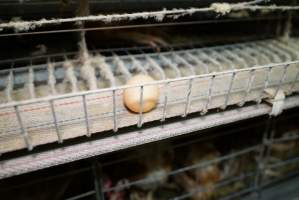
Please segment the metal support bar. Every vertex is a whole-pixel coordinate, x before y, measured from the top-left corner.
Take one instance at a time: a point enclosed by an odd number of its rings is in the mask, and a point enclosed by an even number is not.
[[[53,100],[48,101],[50,102],[51,111],[53,118],[53,122],[55,126],[56,133],[58,138],[58,142],[60,143],[64,142],[63,141],[61,134],[59,130],[57,119],[56,113],[55,111],[54,104]]]
[[[264,163],[264,167],[266,168],[268,167],[269,159],[271,152],[273,140],[274,137],[276,132],[276,124],[277,118],[271,118],[273,117],[269,118],[270,122],[269,129],[267,136],[264,140],[263,143],[266,147],[265,149],[265,153],[263,161]]]
[[[188,89],[186,97],[186,101],[185,105],[184,114],[181,116],[186,117],[189,111],[190,102],[191,100],[189,99],[191,99],[190,95],[191,97],[193,79],[189,79],[188,84]]]
[[[164,122],[166,118],[166,114],[167,106],[168,98],[169,82],[166,82],[164,87],[165,89],[165,93],[164,91],[165,96],[164,97],[164,101],[162,115],[161,121]]]
[[[285,161],[280,162],[266,166],[271,169],[272,169],[284,167],[284,166],[292,164],[299,163],[299,158],[297,155],[297,157],[289,159],[288,159]]]
[[[15,112],[17,117],[18,123],[20,127],[22,136],[23,136],[24,140],[28,150],[32,150],[33,148],[33,147],[30,141],[29,142],[28,134],[24,126],[20,113],[19,108],[18,106],[14,106]]]
[[[288,69],[289,65],[286,65],[284,68],[283,74],[280,80],[276,90],[275,93],[274,98],[276,96],[278,92],[281,88],[282,84],[285,82],[286,74],[286,73]]]
[[[248,80],[245,93],[243,97],[243,99],[239,105],[239,106],[243,106],[244,104],[247,100],[247,98],[251,90],[252,85],[255,77],[255,71],[253,68],[250,72],[250,76]]]
[[[139,110],[140,108],[139,113],[139,118],[137,126],[140,128],[142,126],[143,122],[142,123],[143,115],[143,94],[144,86],[142,86],[144,85],[140,86],[140,105]]]
[[[102,178],[101,174],[102,174],[101,166],[99,164],[96,160],[94,160],[92,165],[92,169],[94,181],[95,192],[96,200],[105,200],[103,191],[101,190],[103,189]]]
[[[269,67],[267,70],[267,74],[266,78],[264,82],[264,85],[261,92],[260,97],[258,97],[257,102],[259,104],[261,103],[264,91],[265,91],[265,88],[266,90],[269,84],[270,76],[270,75],[272,71],[272,67]]]
[[[217,76],[213,75],[210,80],[209,87],[208,91],[207,100],[205,107],[201,112],[202,115],[206,114],[207,110],[208,112],[208,107],[209,107],[212,96],[212,90],[214,83],[215,77]]]
[[[86,95],[82,95],[82,99],[83,103],[84,114],[86,129],[86,134],[89,138],[91,135],[89,121],[88,113],[87,108],[86,99]]]
[[[220,108],[225,109],[226,109],[226,108],[228,104],[229,99],[231,92],[233,84],[236,74],[234,71],[231,76],[230,82],[229,84],[228,91],[226,95],[224,105]]]
[[[82,199],[92,195],[95,195],[95,191],[93,190],[91,191],[89,191],[81,194],[74,197],[68,198],[64,200],[82,200]]]
[[[117,111],[116,104],[116,89],[112,90],[113,106],[113,130],[115,133],[118,129],[116,111]]]
[[[270,117],[269,117],[266,123],[266,125],[265,130],[263,134],[261,147],[259,153],[259,155],[257,159],[257,171],[254,182],[255,192],[258,200],[261,196],[261,187],[260,187],[263,181],[264,176],[263,175],[268,161],[267,158],[266,158],[269,150],[268,147],[268,138],[272,137],[274,135],[270,133],[273,131],[274,118]]]

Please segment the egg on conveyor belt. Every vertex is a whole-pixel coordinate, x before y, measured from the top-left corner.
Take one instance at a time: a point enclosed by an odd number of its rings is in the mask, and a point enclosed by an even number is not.
[[[158,85],[145,85],[143,88],[143,96],[142,94],[143,100],[143,106],[142,112],[148,112],[152,110],[156,105],[159,99],[159,89]],[[130,110],[137,113],[141,111],[140,103],[141,87],[135,87],[131,88],[128,88],[124,90],[123,98],[125,106]],[[155,80],[154,79],[147,75],[138,75],[134,76],[128,80],[127,85],[138,85],[146,83],[152,82]]]

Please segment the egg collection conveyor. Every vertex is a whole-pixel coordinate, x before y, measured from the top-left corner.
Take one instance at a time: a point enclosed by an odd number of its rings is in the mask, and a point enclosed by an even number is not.
[[[36,146],[57,141],[61,143],[64,140],[103,131],[112,130],[116,131],[120,128],[137,124],[139,128],[146,122],[158,120],[164,121],[168,118],[176,116],[186,116],[190,113],[199,112],[204,115],[209,109],[218,108],[224,109],[228,106],[236,104],[240,106],[249,101],[255,101],[259,103],[264,99],[271,98],[282,92],[288,95],[298,91],[299,61],[299,39],[293,38],[287,43],[276,40],[266,40],[213,47],[185,50],[120,56],[116,55],[107,57],[97,54],[89,55],[87,59],[69,60],[38,65],[34,65],[0,71],[0,152],[3,153],[25,148],[31,149]],[[149,85],[159,85],[160,91],[160,98],[156,108],[148,113],[130,113],[123,104],[122,95],[124,89],[132,87],[140,88],[141,105],[143,89]],[[141,73],[151,75],[157,81],[141,85],[125,86],[126,82],[132,75]]]

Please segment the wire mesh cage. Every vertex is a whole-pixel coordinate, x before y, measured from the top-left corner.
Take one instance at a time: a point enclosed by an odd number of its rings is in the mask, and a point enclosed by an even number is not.
[[[276,96],[280,90],[288,95],[298,91],[298,62],[293,60],[298,59],[298,47],[273,40],[262,41],[208,48],[160,53],[104,57],[96,55],[91,58],[91,65],[86,69],[76,67],[76,61],[68,61],[14,69],[1,71],[2,78],[1,133],[1,153],[24,148],[31,150],[34,146],[56,141],[61,142],[66,139],[85,135],[89,136],[93,133],[111,130],[117,131],[119,128],[134,125],[141,127],[143,123],[158,120],[163,121],[167,118],[178,116],[186,116],[190,113],[199,112],[204,115],[209,109],[218,108],[224,109],[230,105],[242,105],[246,102],[253,101],[260,103],[263,99]],[[140,107],[143,107],[143,90],[151,85],[158,85],[160,92],[159,100],[155,109],[148,113],[140,112],[136,114],[129,112],[123,103],[123,91],[130,88],[135,88],[139,90]],[[131,86],[123,85],[132,75],[140,73],[149,74],[157,80],[151,83]],[[295,37],[292,41],[297,44],[298,42]]]
[[[0,123],[0,197],[6,199],[59,199],[74,200],[78,199],[115,200],[169,200],[192,199],[197,200],[262,199],[266,196],[279,197],[279,190],[267,192],[269,188],[283,180],[294,180],[294,186],[287,185],[289,195],[298,191],[298,134],[298,109],[299,73],[299,43],[297,21],[298,1],[271,1],[274,5],[262,0],[226,2],[154,1],[147,11],[134,1],[51,1],[29,0],[25,1],[4,1],[0,3]],[[154,108],[149,112],[145,110],[148,103],[147,92],[150,88],[155,88],[158,95]],[[131,110],[126,103],[127,91],[134,91],[134,98],[138,111]],[[129,84],[131,79],[140,75],[150,76],[151,82]],[[160,5],[165,5],[165,9],[159,11]],[[46,5],[48,9],[39,9]],[[173,8],[179,4],[181,8]]]
[[[52,191],[37,190],[28,194],[32,199],[41,197],[40,192],[45,195],[44,199],[52,198],[73,200],[78,199],[187,199],[247,199],[256,198],[258,194],[264,197],[268,195],[267,188],[282,180],[289,179],[298,173],[298,151],[291,151],[298,148],[298,128],[284,122],[289,121],[295,123],[299,120],[296,111],[290,111],[278,118],[267,121],[265,117],[238,123],[227,127],[210,130],[201,135],[195,134],[191,136],[160,142],[108,155],[105,157],[93,158],[80,163],[67,166],[62,166],[48,174],[44,172],[36,172],[35,179],[24,184],[21,177],[17,177],[0,190],[1,195],[12,195],[13,191],[18,190],[21,198],[27,197],[24,192],[31,187],[41,187],[55,185]],[[296,192],[296,183],[292,191],[290,185],[286,186],[288,193]],[[281,187],[276,194],[277,198],[285,188]],[[17,200],[19,195],[13,195]],[[284,145],[279,149],[277,145]],[[44,194],[55,194],[55,198],[51,195]],[[289,142],[293,143],[292,147]]]

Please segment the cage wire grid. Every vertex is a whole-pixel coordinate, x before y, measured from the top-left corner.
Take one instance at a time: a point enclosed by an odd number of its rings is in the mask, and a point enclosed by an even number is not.
[[[278,119],[269,117],[266,122],[261,122],[265,130],[261,132],[261,138],[258,144],[246,147],[231,153],[228,153],[217,158],[203,161],[195,164],[175,169],[167,173],[167,177],[172,176],[211,165],[229,161],[233,159],[237,159],[242,156],[246,156],[251,153],[254,153],[256,159],[255,163],[255,167],[252,171],[241,173],[237,176],[233,176],[217,182],[213,187],[213,191],[215,191],[219,188],[224,187],[239,181],[243,181],[247,178],[252,178],[249,184],[245,187],[234,192],[228,194],[220,198],[228,200],[250,194],[259,196],[262,192],[263,189],[268,187],[275,183],[299,174],[298,169],[294,171],[281,175],[272,179],[267,179],[268,176],[266,171],[274,168],[278,170],[284,167],[294,164],[298,164],[298,155],[295,157],[280,161],[274,164],[269,162],[271,148],[273,144],[283,142],[294,141],[294,138],[298,138],[298,134],[289,136],[275,136],[275,126],[286,120],[294,119],[299,116],[295,112],[295,114],[278,118]],[[103,169],[115,164],[124,162],[126,161],[122,159],[111,162],[102,163],[93,159],[92,160],[90,167],[84,168],[68,172],[65,174],[39,180],[40,181],[45,181],[64,177],[83,172],[90,171],[94,179],[94,189],[66,199],[70,200],[81,199],[94,196],[98,200],[106,199],[105,194],[112,191],[119,191],[127,189],[137,185],[160,181],[158,180],[160,179],[146,178],[131,182],[127,182],[113,186],[109,188],[105,188],[102,181],[103,175]],[[217,136],[211,136],[207,135],[197,139],[177,144],[171,147],[175,149],[193,144],[197,144],[201,142],[210,142],[213,138],[217,138]],[[209,189],[201,186],[181,195],[169,199],[187,199],[198,193],[203,193]],[[220,134],[225,137],[226,136],[241,132],[251,127],[260,126],[257,124],[253,125],[249,125],[233,129]],[[127,158],[127,160],[139,158],[135,156]],[[16,188],[20,186],[12,186]],[[142,155],[142,157],[147,155]],[[30,182],[25,184],[30,184]]]
[[[1,138],[3,142],[2,153],[9,151],[26,147],[30,151],[35,146],[45,143],[56,141],[61,143],[66,139],[83,135],[89,136],[93,133],[108,130],[112,130],[116,132],[119,128],[134,125],[140,127],[147,122],[157,120],[165,121],[167,117],[180,116],[186,117],[189,113],[200,112],[203,116],[209,109],[218,108],[224,109],[230,105],[237,104],[241,106],[246,102],[253,101],[259,103],[266,98],[271,98],[265,91],[271,89],[274,97],[281,89],[288,95],[298,90],[298,75],[298,45],[286,45],[275,40],[267,40],[265,41],[251,42],[198,49],[184,50],[156,53],[144,53],[131,55],[103,57],[97,54],[91,55],[98,65],[93,68],[100,70],[98,76],[94,73],[92,79],[96,81],[100,79],[106,81],[110,84],[107,88],[99,88],[90,90],[90,82],[86,82],[87,92],[79,88],[79,82],[85,81],[91,77],[84,77],[76,66],[78,61],[73,60],[62,62],[49,63],[45,65],[30,66],[1,71],[2,77],[2,92],[1,117],[3,122]],[[158,85],[161,92],[160,99],[156,109],[149,113],[140,112],[136,114],[129,113],[123,106],[121,98],[123,90],[130,88],[139,88],[141,108],[143,103],[143,89],[151,85]],[[121,78],[127,80],[136,72],[156,76],[157,81],[151,83],[131,86],[123,85],[117,79]],[[57,89],[60,80],[67,83],[71,89],[68,94],[58,94]],[[37,88],[45,89],[45,86],[51,88],[50,93],[43,97],[38,97]],[[28,99],[18,101],[14,95],[21,92],[29,93]],[[23,85],[23,91],[14,89],[15,85]],[[74,106],[75,112],[69,113],[69,106]],[[38,138],[47,135],[48,139]],[[74,131],[75,124],[79,131]],[[56,77],[64,73],[64,77]],[[291,39],[297,44],[297,39]],[[167,70],[172,72],[167,74]],[[68,63],[69,67],[64,66]],[[100,102],[92,102],[96,100]]]
[[[240,190],[227,195],[219,199],[227,200],[242,196],[247,195],[253,192],[253,194],[259,196],[262,191],[262,189],[268,186],[284,179],[298,174],[299,172],[298,170],[283,175],[283,176],[270,180],[264,180],[267,175],[265,174],[266,170],[275,168],[279,169],[291,164],[298,164],[298,157],[292,158],[273,164],[269,164],[269,158],[272,144],[277,142],[294,140],[299,135],[294,136],[275,138],[274,129],[276,123],[280,123],[275,119],[269,118],[265,125],[265,129],[263,134],[263,138],[260,144],[246,148],[230,154],[222,156],[219,158],[207,161],[202,162],[197,164],[180,168],[170,172],[167,176],[173,176],[179,173],[199,168],[235,158],[253,152],[255,152],[257,156],[256,165],[257,166],[255,171],[251,171],[246,173],[242,173],[238,176],[234,176],[215,184],[213,190],[217,191],[217,189],[235,182],[243,180],[252,176],[254,179],[248,188],[246,187]],[[126,189],[139,184],[158,181],[159,180],[147,179],[142,179],[134,182],[130,182],[107,189],[100,190],[100,192],[105,193],[112,191],[118,191],[122,189]],[[190,192],[169,199],[172,199],[170,200],[187,199],[198,193],[204,192],[209,189],[200,187],[194,189]],[[89,191],[89,192],[73,197],[69,198],[68,200],[80,199],[81,197],[85,197],[96,193],[98,191]],[[97,199],[103,200],[105,195],[100,194]],[[227,134],[231,134],[241,130],[233,130]],[[190,143],[185,143],[178,145],[180,146],[189,145]],[[205,138],[205,137],[199,140],[206,140],[210,140],[210,138]],[[295,116],[287,117],[288,118],[297,117],[296,113]],[[196,143],[199,141],[194,141],[192,143]],[[247,129],[243,127],[242,129]],[[102,164],[105,166],[105,163]]]
[[[174,79],[172,80],[162,80],[152,83],[143,85],[131,86],[140,88],[140,94],[142,91],[142,87],[146,87],[147,85],[158,84],[169,84],[176,81],[186,80],[188,90],[184,96],[184,108],[181,114],[182,116],[186,116],[190,113],[188,111],[189,103],[194,99],[190,99],[190,95],[192,88],[192,82],[198,78],[209,78],[211,81],[219,76],[227,74],[233,77],[238,73],[245,72],[251,72],[246,85],[246,90],[243,90],[244,100],[250,90],[249,84],[252,84],[252,80],[254,76],[254,72],[257,70],[265,69],[266,77],[259,88],[261,92],[268,87],[274,87],[275,94],[281,87],[283,83],[288,84],[288,91],[292,91],[298,79],[298,72],[292,81],[285,82],[287,69],[291,65],[296,65],[294,69],[298,69],[297,65],[298,61],[287,62],[281,63],[242,69],[235,69],[227,71],[213,72],[209,74],[199,75]],[[264,140],[262,145],[253,146],[238,152],[204,163],[193,166],[189,166],[185,168],[170,172],[169,175],[174,175],[181,172],[186,171],[227,160],[243,155],[249,152],[262,152],[267,150],[272,143],[293,140],[299,137],[298,135],[276,139],[273,139],[273,135],[267,136],[270,128],[265,131],[266,140]],[[260,188],[270,184],[273,181],[270,181],[265,184],[260,184],[259,182],[265,170],[265,166],[258,166],[258,170],[247,174],[243,174],[239,176],[220,182],[215,185],[215,189],[244,179],[250,177],[254,177],[256,180],[256,184],[235,193],[229,195],[221,199],[230,199],[253,192],[257,192]],[[97,177],[95,180],[96,189],[68,199],[79,199],[94,195],[95,195],[97,199],[103,199],[103,193],[130,187],[136,184],[145,183],[149,181],[156,181],[154,180],[141,180],[112,188],[108,190],[99,190],[98,187],[102,187]],[[50,102],[60,98],[66,98],[75,96],[79,94],[69,94],[58,97],[52,97],[39,100],[29,100],[26,102],[13,102],[7,103],[4,107],[8,105],[14,107],[18,113],[19,106],[30,104],[45,100]],[[114,91],[132,87],[130,86],[120,86],[118,87],[85,92],[80,92],[79,95],[82,99],[84,106],[84,95],[92,94],[104,91],[110,91],[114,97],[116,92]],[[298,158],[293,158],[282,162],[270,165],[266,165],[266,168],[278,168],[298,162]],[[274,83],[270,84],[270,72],[276,68],[282,68],[279,79]],[[200,188],[174,198],[172,199],[185,199],[197,193],[206,191],[206,189]],[[231,92],[231,84],[228,85],[224,100],[220,105],[225,105]],[[138,120],[134,123],[137,124],[142,125],[143,113],[138,113]],[[206,94],[212,94],[211,89],[214,84],[207,84],[210,86],[207,91],[210,91]],[[166,94],[162,105],[167,106],[167,96]],[[164,109],[163,110],[160,120],[165,120]],[[209,104],[209,96],[206,95],[205,102]],[[58,121],[56,121],[57,125],[55,125],[55,119],[54,123],[56,130],[59,128]],[[88,133],[88,121],[86,124],[86,133]],[[259,104],[262,98],[257,98],[256,100]],[[17,113],[18,119],[22,123],[21,117]],[[51,112],[55,111],[54,106],[51,106]],[[230,78],[230,83],[233,83],[234,78]],[[244,102],[241,101],[240,105],[243,105]],[[116,125],[116,120],[112,122]],[[85,116],[88,114],[84,111]],[[269,156],[266,152],[265,156]],[[222,108],[225,109],[226,105]],[[52,102],[50,105],[54,105]],[[54,119],[54,115],[52,112],[53,117]]]
[[[25,148],[31,150],[36,146],[51,142],[60,142],[72,138],[72,136],[65,134],[65,127],[79,124],[81,128],[75,138],[85,134],[88,138],[94,133],[99,131],[112,130],[117,133],[118,129],[127,126],[136,125],[141,129],[144,123],[159,120],[163,122],[169,118],[176,116],[186,117],[192,113],[199,113],[205,116],[210,109],[219,108],[224,110],[231,105],[237,105],[242,106],[247,102],[255,101],[258,105],[264,100],[272,98],[281,90],[290,95],[298,92],[299,62],[299,40],[292,38],[294,43],[287,45],[274,40],[269,40],[189,50],[174,50],[169,52],[147,53],[137,48],[141,54],[131,54],[128,50],[124,56],[119,56],[112,51],[106,50],[113,56],[103,57],[94,52],[93,57],[99,56],[112,70],[109,82],[115,84],[116,70],[127,80],[132,74],[132,68],[146,74],[156,70],[159,80],[152,83],[130,86],[111,84],[109,88],[98,88],[94,90],[82,91],[78,89],[77,83],[85,78],[78,76],[79,72],[74,66],[75,81],[68,81],[73,89],[67,94],[52,93],[48,96],[37,98],[36,87],[40,86],[35,82],[42,82],[53,88],[58,80],[56,70],[64,71],[65,61],[56,62],[50,57],[45,57],[47,64],[34,65],[30,57],[30,66],[0,71],[1,76],[6,80],[0,84],[5,97],[1,97],[0,116],[2,122],[7,120],[1,117],[9,113],[14,118],[7,121],[13,125],[0,129],[0,142],[5,142],[7,146],[0,150],[0,155],[7,152]],[[256,170],[218,182],[213,188],[216,189],[249,178],[254,178],[253,183],[248,187],[221,198],[227,200],[251,193],[259,195],[262,189],[283,178],[298,175],[299,171],[295,171],[277,179],[264,181],[266,169],[279,169],[299,162],[298,157],[271,164],[269,160],[272,145],[276,143],[292,141],[299,138],[298,134],[286,137],[274,138],[272,131],[277,119],[269,118],[261,144],[255,145],[222,157],[171,171],[167,176],[173,176],[177,174],[217,163],[224,162],[253,152],[259,155],[256,162]],[[128,124],[121,124],[120,118],[127,113],[119,101],[123,90],[130,88],[138,88],[140,93],[140,106],[143,107],[143,90],[150,85],[159,85],[162,92],[155,117],[139,111]],[[91,168],[79,170],[80,171],[90,170],[94,177],[94,189],[67,199],[72,200],[93,196],[98,200],[104,200],[107,192],[125,189],[139,184],[158,181],[151,179],[144,179],[119,185],[108,189],[103,188],[102,180],[101,164],[93,163]],[[28,116],[25,112],[35,107],[37,111],[42,107],[47,107],[48,115],[43,122],[27,122]],[[91,113],[90,96],[94,98],[106,98],[111,106],[105,112]],[[80,114],[61,120],[61,113],[59,104],[71,105],[73,101],[77,101]],[[27,91],[31,91],[29,99],[18,101],[13,96],[15,82],[23,84]],[[209,188],[196,188],[189,192],[170,199],[173,200],[186,199],[197,193],[203,193]],[[179,94],[169,88],[178,85],[183,85],[182,93],[178,99],[173,99],[171,93]],[[93,124],[106,119],[109,123],[109,128],[101,129],[94,128]],[[45,133],[31,134],[35,131],[43,130],[50,132],[50,140],[44,140],[37,136]],[[169,106],[181,107],[178,111],[173,113],[169,112]],[[165,68],[172,70],[175,75],[169,78],[166,74]],[[180,69],[182,65],[188,70],[189,75],[183,75]],[[47,74],[51,74],[55,81],[49,81],[49,76],[40,76],[41,72]],[[216,85],[220,83],[225,83],[221,91],[217,91]],[[200,83],[205,83],[205,90],[201,92],[195,89],[202,87]],[[69,61],[75,66],[78,60],[70,59]],[[269,89],[273,90],[271,95],[264,92]],[[246,81],[238,87],[241,78]],[[9,33],[3,36],[15,35],[19,33]],[[217,104],[213,104],[216,98],[220,99]],[[11,65],[18,60],[9,60]],[[142,70],[142,66],[148,66],[147,70]],[[48,65],[53,65],[55,70],[50,69]],[[193,104],[201,100],[202,104]],[[79,173],[75,171],[65,175]],[[80,32],[86,28],[75,30]],[[201,72],[195,72],[199,67]],[[22,73],[19,79],[15,77]],[[66,77],[59,77],[60,81]],[[13,141],[11,144],[4,141]],[[62,57],[68,57],[65,53]],[[256,59],[258,53],[260,58]],[[14,147],[9,147],[12,143]]]
[[[292,118],[296,118],[297,114],[278,119],[270,117],[264,124],[265,129],[262,134],[262,139],[260,144],[254,145],[235,152],[224,155],[218,158],[198,163],[188,166],[173,170],[167,174],[168,177],[177,175],[177,174],[207,166],[237,158],[248,154],[254,152],[256,153],[256,170],[239,174],[241,175],[231,177],[220,181],[213,186],[213,192],[220,188],[238,181],[242,181],[247,178],[253,178],[250,185],[246,187],[220,198],[222,200],[234,199],[251,193],[258,198],[261,198],[261,194],[263,189],[288,178],[298,175],[299,171],[298,169],[294,171],[286,173],[272,179],[267,179],[267,175],[266,171],[273,169],[278,170],[292,164],[298,164],[299,159],[298,155],[295,157],[280,161],[274,164],[269,162],[269,158],[271,155],[271,148],[273,144],[278,143],[292,141],[296,140],[298,138],[298,134],[290,136],[284,136],[276,137],[275,126],[281,122]],[[81,197],[85,197],[93,194],[97,195],[97,199],[101,200],[106,198],[104,194],[110,191],[119,191],[123,189],[127,189],[135,185],[157,181],[160,179],[147,178],[139,180],[133,182],[129,182],[106,189],[102,189],[98,191],[90,191],[80,195],[69,198],[68,200],[80,199]],[[208,190],[209,188],[200,186],[184,194],[169,199],[172,200],[187,199],[198,193],[202,193]],[[196,143],[204,141],[208,143],[211,137],[206,136],[191,142],[192,143]],[[245,127],[223,133],[229,135],[247,128],[251,126],[249,125]],[[190,145],[190,142],[186,142],[173,147],[176,148],[187,145]],[[100,168],[109,164],[103,163]],[[96,194],[97,192],[101,192],[101,194]]]

